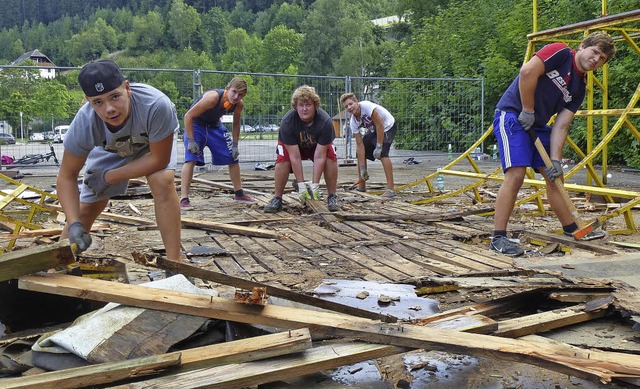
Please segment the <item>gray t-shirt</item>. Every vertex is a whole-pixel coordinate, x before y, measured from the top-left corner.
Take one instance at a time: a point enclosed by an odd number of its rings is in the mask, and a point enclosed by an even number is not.
[[[106,154],[112,156],[116,155],[123,160],[120,166],[138,158],[150,151],[149,143],[161,141],[177,130],[179,126],[175,106],[165,94],[153,87],[145,84],[131,83],[131,114],[124,127],[115,133],[110,132],[105,123],[88,103],[81,107],[73,120],[65,137],[64,144],[65,150],[77,156],[88,156],[87,167],[91,166],[93,161],[99,159]],[[109,166],[100,166],[108,171]]]
[[[148,143],[161,141],[178,130],[179,126],[175,106],[165,94],[153,87],[145,84],[131,83],[131,114],[124,127],[115,133],[110,132],[105,123],[97,114],[89,103],[82,106],[74,118],[65,136],[64,143],[65,151],[80,157],[87,157],[85,171],[97,166],[106,171],[121,167],[151,151]],[[81,202],[94,202],[100,199],[124,193],[127,187],[128,181],[112,185],[99,199],[93,195],[82,185]],[[177,162],[177,149],[175,136],[170,161],[165,169],[175,169]]]

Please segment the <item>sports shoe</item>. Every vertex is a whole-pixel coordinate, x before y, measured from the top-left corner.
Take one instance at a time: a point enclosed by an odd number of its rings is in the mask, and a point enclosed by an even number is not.
[[[268,204],[264,206],[263,210],[267,213],[275,213],[281,210],[282,208],[282,198],[274,196],[269,202]]]
[[[507,255],[512,256],[519,256],[525,253],[524,251],[508,238],[505,236],[495,236],[491,238],[490,247],[493,251]]]
[[[182,198],[180,201],[180,208],[183,210],[191,210],[194,208],[191,204],[189,198]]]
[[[241,196],[235,195],[234,197],[234,201],[238,202],[247,203],[254,203],[257,201],[245,194]]]
[[[327,200],[327,207],[329,211],[333,212],[340,211],[340,207],[338,203],[338,199],[336,194],[329,194]]]
[[[605,237],[606,237],[606,233],[603,231],[592,231],[581,238],[578,240],[584,241],[588,241],[597,239],[601,239]],[[573,237],[573,234],[565,231],[564,235],[568,237]]]
[[[380,197],[387,198],[392,198],[396,196],[396,192],[395,191],[391,189],[387,189],[384,193],[380,195]]]

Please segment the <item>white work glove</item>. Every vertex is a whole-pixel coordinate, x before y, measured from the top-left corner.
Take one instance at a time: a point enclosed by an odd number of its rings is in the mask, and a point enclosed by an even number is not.
[[[200,148],[194,138],[187,138],[188,144],[187,143],[187,148],[193,155],[197,156],[201,156],[202,154]]]
[[[555,181],[556,178],[561,177],[562,177],[563,173],[563,170],[561,162],[557,160],[552,160],[552,166],[550,167],[545,168],[545,172],[551,182]]]
[[[535,112],[529,112],[522,110],[518,116],[518,120],[526,132],[527,131],[533,126],[533,125],[535,121]]]
[[[297,184],[299,199],[302,204],[305,204],[307,200],[310,200],[311,198],[305,182],[298,182]]]
[[[238,143],[237,142],[233,142],[232,145],[232,158],[234,161],[238,159],[239,155]]]
[[[373,157],[376,159],[380,159],[381,154],[382,150],[382,144],[378,143],[377,142],[376,147],[373,152]]]
[[[318,183],[311,183],[309,186],[311,193],[311,198],[314,200],[320,200],[320,194],[319,190],[320,188],[320,184]]]

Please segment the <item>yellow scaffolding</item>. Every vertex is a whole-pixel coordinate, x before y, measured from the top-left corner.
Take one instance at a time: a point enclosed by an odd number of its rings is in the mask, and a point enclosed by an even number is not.
[[[631,212],[632,208],[640,203],[640,192],[611,189],[606,187],[608,169],[607,162],[608,144],[623,127],[629,130],[636,139],[640,140],[640,133],[630,120],[634,116],[640,114],[640,108],[636,108],[640,95],[640,84],[636,89],[625,108],[609,108],[609,65],[604,64],[600,79],[592,72],[588,73],[586,96],[586,109],[577,111],[576,117],[585,117],[587,122],[587,143],[584,151],[568,136],[567,143],[581,159],[577,164],[564,175],[568,179],[583,168],[587,170],[586,185],[566,184],[567,190],[583,193],[596,194],[603,196],[607,202],[613,202],[613,197],[631,199],[614,212],[605,214],[600,220],[604,221],[623,214],[627,228],[607,232],[615,234],[637,232]],[[477,188],[489,180],[500,181],[504,179],[500,168],[492,172],[483,172],[471,154],[477,148],[494,132],[492,124],[483,135],[463,153],[440,170],[411,183],[398,187],[397,191],[425,183],[433,196],[412,202],[416,204],[430,203],[471,191],[478,202],[483,201]],[[640,19],[640,9],[632,11],[529,34],[525,62],[529,60],[539,45],[558,41],[579,43],[583,37],[596,30],[608,31],[615,41],[627,43],[635,53],[640,56],[640,48],[636,42],[640,35],[640,28],[635,27]],[[457,176],[477,180],[469,185],[455,191],[443,193],[434,190],[432,182],[439,174]],[[540,214],[545,213],[542,197],[546,190],[545,183],[534,179],[535,173],[532,169],[528,169],[525,183],[537,189],[534,193],[518,201],[515,206],[534,201]],[[602,140],[594,146],[594,117],[600,117]],[[455,170],[455,167],[465,161],[469,162],[473,172]],[[594,157],[602,157],[601,177],[593,166]],[[594,95],[597,90],[601,92],[602,107],[596,108]],[[537,27],[537,6],[534,0],[534,32]],[[609,118],[618,117],[613,126],[609,129]],[[606,14],[606,0],[602,1],[602,15]]]
[[[7,247],[0,247],[0,253],[12,250],[18,238],[16,236],[24,229],[36,230],[43,228],[38,224],[34,223],[34,217],[40,213],[47,213],[54,218],[57,214],[57,209],[46,204],[47,199],[56,200],[58,195],[35,188],[0,173],[0,179],[4,180],[15,187],[11,192],[7,193],[0,191],[0,221],[12,227],[12,233]],[[34,197],[38,197],[33,201],[28,200],[20,197],[26,190],[35,193]],[[9,204],[16,203],[22,206],[27,206],[26,210],[19,209],[15,210],[9,209]]]

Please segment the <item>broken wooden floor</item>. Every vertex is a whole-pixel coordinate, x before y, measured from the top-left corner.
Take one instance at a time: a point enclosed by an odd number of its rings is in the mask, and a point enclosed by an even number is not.
[[[489,224],[472,216],[459,216],[456,211],[444,208],[416,206],[403,202],[401,196],[396,200],[381,200],[375,196],[354,194],[354,202],[347,201],[349,195],[341,195],[343,211],[339,213],[324,212],[321,204],[316,204],[316,212],[301,208],[293,197],[289,197],[284,211],[276,214],[264,214],[258,205],[237,204],[215,195],[195,211],[186,212],[185,218],[198,219],[203,223],[215,221],[205,229],[186,227],[183,232],[183,244],[186,251],[196,246],[213,248],[217,253],[191,256],[192,265],[244,279],[267,283],[306,292],[314,288],[325,279],[357,279],[390,283],[415,282],[428,278],[445,284],[456,276],[487,275],[492,284],[472,284],[477,280],[472,277],[465,277],[474,289],[517,289],[517,285],[507,279],[502,287],[497,285],[496,274],[517,274],[520,270],[510,258],[499,255],[489,250],[485,240],[491,232]],[[370,353],[344,359],[333,358],[330,366],[340,366],[356,360],[397,353],[402,350],[388,346],[372,346]],[[130,241],[131,246],[147,252],[158,244],[145,244],[153,238],[140,231],[142,242]],[[599,250],[611,250],[598,242],[575,248],[575,250],[591,250],[597,255]],[[136,200],[137,208],[146,213],[150,199]],[[483,333],[496,330],[498,324],[489,322],[480,327]],[[404,346],[404,341],[383,338],[383,343]],[[116,228],[102,234],[106,247]],[[586,316],[573,307],[572,318]],[[541,239],[555,240],[553,234],[542,233]],[[261,196],[257,198],[262,205],[269,200],[270,196]],[[246,230],[239,229],[229,230],[228,225],[246,226]],[[276,368],[277,364],[266,362],[257,372],[268,366]],[[299,375],[309,371],[301,367],[294,373]],[[231,365],[225,368],[232,373],[239,369]],[[538,285],[530,283],[522,286],[525,290]],[[330,368],[319,362],[314,369]],[[274,233],[276,237],[263,237],[264,232]],[[505,325],[514,326],[518,323],[505,321]],[[285,377],[281,371],[273,377]],[[535,340],[533,344],[545,344],[539,340]],[[118,214],[117,205],[111,213]],[[135,218],[127,220],[136,225]],[[562,350],[568,354],[576,350]],[[142,219],[140,225],[149,225]],[[519,336],[524,333],[511,331]],[[412,346],[417,339],[410,339]],[[369,200],[362,203],[358,198]],[[471,310],[480,310],[476,305]],[[253,322],[257,318],[247,318]]]

